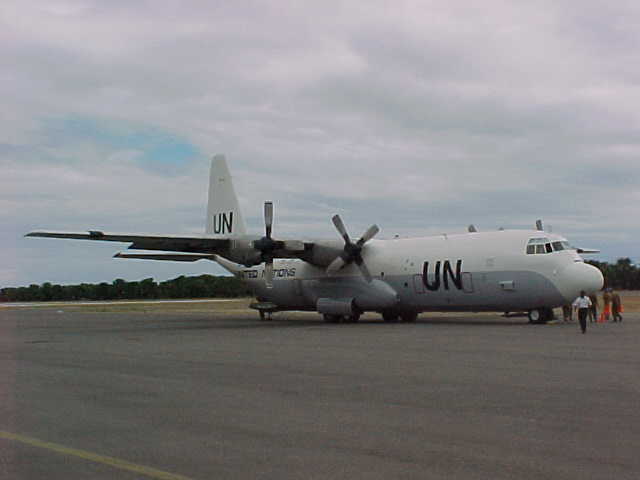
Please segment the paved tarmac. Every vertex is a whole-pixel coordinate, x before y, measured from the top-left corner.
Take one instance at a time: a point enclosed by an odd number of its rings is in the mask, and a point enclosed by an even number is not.
[[[427,314],[416,324],[323,324],[316,316],[302,315],[292,320],[281,314],[272,322],[258,322],[256,313],[231,317],[213,313],[59,313],[54,309],[0,310],[0,478],[15,479],[227,479],[391,479],[640,479],[640,347],[640,314],[628,314],[623,323],[592,325],[584,336],[576,324],[529,326],[524,318]]]

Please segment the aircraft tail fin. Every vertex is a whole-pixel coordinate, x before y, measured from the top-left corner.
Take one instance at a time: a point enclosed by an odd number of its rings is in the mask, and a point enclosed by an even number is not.
[[[206,227],[205,233],[214,236],[219,236],[224,238],[241,236],[246,234],[246,226],[244,222],[225,157],[222,155],[217,155],[213,157],[211,165],[207,212]]]

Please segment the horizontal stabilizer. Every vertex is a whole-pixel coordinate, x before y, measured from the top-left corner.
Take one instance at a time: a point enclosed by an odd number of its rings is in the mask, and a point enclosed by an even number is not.
[[[197,253],[215,253],[229,248],[231,240],[222,238],[212,238],[206,235],[196,236],[163,235],[105,233],[101,231],[90,231],[86,233],[39,231],[27,233],[26,237],[37,237],[67,239],[74,239],[100,241],[106,241],[132,243],[129,249],[158,250]]]

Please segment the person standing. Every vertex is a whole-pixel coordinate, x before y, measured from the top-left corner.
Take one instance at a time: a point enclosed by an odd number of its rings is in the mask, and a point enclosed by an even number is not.
[[[586,321],[589,309],[592,305],[591,301],[584,291],[581,291],[579,297],[577,297],[573,304],[574,309],[577,310],[579,320],[581,329],[583,334],[586,333],[587,321]]]
[[[596,292],[589,295],[589,297],[590,301],[591,299],[592,305],[589,309],[589,319],[591,323],[599,321],[598,320],[598,301]]]
[[[603,310],[602,314],[603,316],[603,320],[608,322],[610,317],[611,309],[611,290],[612,289],[608,288],[604,290],[603,299]]]
[[[621,299],[619,294],[612,291],[611,294],[612,313],[612,317],[614,322],[622,321],[622,314],[621,316],[622,308]]]

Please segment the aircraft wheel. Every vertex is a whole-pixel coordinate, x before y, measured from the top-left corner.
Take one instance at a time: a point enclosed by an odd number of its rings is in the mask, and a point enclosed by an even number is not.
[[[398,313],[394,312],[382,312],[382,315],[384,322],[390,323],[394,323],[398,321],[398,317],[399,317]]]
[[[415,323],[417,319],[419,313],[415,312],[405,312],[401,314],[401,318],[402,322],[407,323]]]
[[[263,311],[259,311],[260,322],[261,321],[265,321],[266,319],[265,312]]]
[[[543,319],[544,317],[542,309],[533,309],[528,312],[528,315],[529,323],[540,323]]]
[[[340,323],[340,322],[342,319],[342,317],[338,315],[323,314],[323,318],[326,323]]]
[[[356,323],[359,321],[360,315],[361,314],[355,314],[350,316],[344,317],[345,324],[346,323]]]

